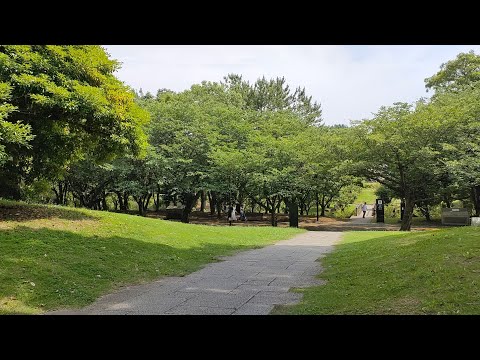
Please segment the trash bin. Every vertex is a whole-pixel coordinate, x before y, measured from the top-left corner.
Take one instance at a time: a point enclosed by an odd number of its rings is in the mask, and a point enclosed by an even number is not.
[[[471,220],[471,226],[475,226],[480,227],[480,217],[472,217]]]

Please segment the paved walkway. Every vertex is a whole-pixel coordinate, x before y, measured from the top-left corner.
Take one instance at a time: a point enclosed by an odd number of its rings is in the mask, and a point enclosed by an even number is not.
[[[363,211],[360,210],[362,209],[358,209],[358,215],[352,215],[350,218],[348,223],[351,225],[352,224],[369,224],[375,222],[376,220],[375,216],[371,215],[373,214],[373,209],[374,205],[367,205],[367,211],[364,219],[363,216]]]
[[[241,252],[234,256],[224,258],[221,262],[209,264],[201,270],[184,277],[170,277],[145,285],[127,287],[113,294],[106,295],[90,306],[77,311],[55,311],[47,314],[155,314],[256,315],[268,314],[276,304],[293,304],[299,301],[302,294],[289,292],[289,288],[312,286],[322,284],[322,280],[314,278],[322,269],[317,259],[333,249],[333,245],[340,240],[341,232],[310,231],[297,236],[289,240],[281,241],[273,245],[258,249]]]

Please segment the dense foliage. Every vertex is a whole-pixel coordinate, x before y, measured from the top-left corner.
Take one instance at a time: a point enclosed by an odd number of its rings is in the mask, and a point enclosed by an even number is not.
[[[2,162],[2,173],[0,177],[0,196],[19,198],[21,194],[21,183],[30,183],[41,178],[54,180],[60,177],[71,162],[85,158],[91,161],[105,161],[126,151],[138,153],[145,141],[141,127],[149,117],[134,101],[134,92],[121,83],[112,73],[120,66],[117,61],[110,59],[104,49],[99,46],[50,46],[36,45],[12,46],[2,45],[0,49],[0,158]]]
[[[249,211],[270,213],[272,226],[276,226],[278,212],[288,212],[293,227],[298,213],[308,214],[314,205],[322,217],[332,205],[342,211],[353,201],[364,179],[377,181],[383,185],[379,197],[403,199],[406,205],[401,230],[409,230],[414,209],[419,207],[428,219],[430,207],[440,204],[449,207],[454,200],[460,200],[476,214],[480,214],[480,106],[479,57],[470,51],[442,65],[438,73],[425,80],[427,88],[435,92],[430,100],[421,99],[412,104],[400,103],[381,107],[372,118],[354,122],[349,126],[323,126],[321,106],[300,87],[292,91],[284,78],[267,79],[262,77],[252,84],[236,74],[229,74],[220,82],[204,82],[179,93],[160,88],[156,94],[135,93],[112,75],[119,66],[100,46],[0,46],[0,196],[41,200],[102,210],[114,209],[126,212],[136,202],[140,215],[145,215],[152,203],[155,210],[173,205],[182,209],[181,221],[188,222],[191,211],[200,202],[202,211],[208,199],[211,215],[223,216],[226,206],[242,206]]]

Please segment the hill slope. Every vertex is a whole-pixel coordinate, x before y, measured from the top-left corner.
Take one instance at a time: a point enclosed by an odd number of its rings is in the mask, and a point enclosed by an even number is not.
[[[322,260],[325,270],[319,277],[327,281],[325,285],[303,290],[305,295],[301,303],[295,306],[280,308],[276,313],[307,314],[480,314],[480,227],[463,227],[442,230],[406,233],[390,232],[348,232],[335,251]]]
[[[302,232],[298,229],[262,227],[231,227],[192,225],[122,214],[52,206],[30,205],[0,199],[0,313],[37,313],[51,309],[83,306],[92,302],[101,295],[107,293],[124,284],[139,283],[165,276],[181,276],[199,269],[204,264],[215,261],[218,256],[231,254],[236,251],[266,245]]]

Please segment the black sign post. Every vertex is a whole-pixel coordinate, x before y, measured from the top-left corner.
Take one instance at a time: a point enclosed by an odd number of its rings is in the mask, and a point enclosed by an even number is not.
[[[382,199],[376,199],[376,221],[379,222],[384,222],[384,203]]]

